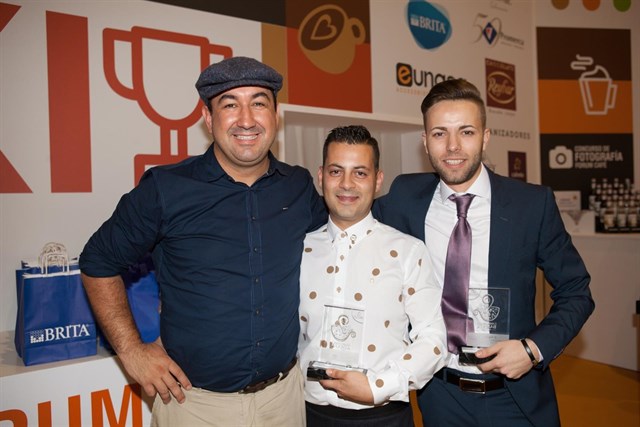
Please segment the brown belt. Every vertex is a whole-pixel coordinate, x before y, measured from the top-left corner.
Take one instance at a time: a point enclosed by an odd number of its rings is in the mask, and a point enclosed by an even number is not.
[[[246,386],[246,387],[239,391],[239,393],[244,394],[255,393],[260,391],[277,382],[285,379],[293,368],[296,366],[297,358],[294,358],[289,364],[286,368],[277,375],[271,378],[254,383]]]
[[[439,378],[447,382],[458,386],[462,391],[485,394],[487,392],[504,388],[504,379],[500,377],[486,378],[466,378],[447,368],[444,368],[434,374],[434,377]]]

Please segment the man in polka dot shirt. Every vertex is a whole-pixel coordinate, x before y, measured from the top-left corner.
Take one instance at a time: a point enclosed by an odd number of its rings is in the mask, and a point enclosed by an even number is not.
[[[328,224],[309,234],[305,240],[301,269],[300,335],[299,346],[301,365],[305,373],[310,362],[324,362],[329,379],[314,379],[308,376],[305,386],[308,426],[414,426],[408,391],[422,388],[443,365],[446,354],[446,334],[440,306],[441,288],[433,275],[430,258],[423,242],[375,220],[370,211],[374,198],[382,183],[383,173],[379,169],[379,151],[377,143],[364,126],[347,126],[333,129],[325,140],[323,151],[323,164],[318,171],[318,178],[330,215]]]

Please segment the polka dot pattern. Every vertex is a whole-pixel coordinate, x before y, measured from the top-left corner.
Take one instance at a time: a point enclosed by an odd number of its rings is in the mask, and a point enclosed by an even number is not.
[[[411,344],[403,332],[405,325],[403,304],[413,301],[424,292],[417,281],[401,282],[398,278],[409,277],[404,270],[416,270],[427,265],[418,257],[415,242],[403,242],[394,231],[388,238],[375,224],[368,230],[364,227],[350,229],[341,235],[315,233],[307,240],[304,248],[306,280],[301,299],[305,307],[301,307],[299,318],[302,326],[303,345],[314,353],[340,348],[341,342],[311,332],[315,319],[322,318],[325,304],[357,308],[368,308],[375,312],[367,318],[367,329],[371,328],[360,343],[365,347],[363,357],[371,362],[372,369],[379,368],[380,359],[385,358],[391,341],[398,344],[399,340],[407,347]],[[425,356],[424,352],[405,347],[404,351],[398,349],[395,357],[407,365],[420,363]],[[347,330],[362,330],[358,319],[349,317],[352,322],[341,326]],[[386,387],[385,375],[373,380],[372,386],[379,390]],[[434,345],[433,352],[439,357],[445,350]],[[412,351],[417,353],[414,361]],[[395,302],[394,293],[399,303]]]

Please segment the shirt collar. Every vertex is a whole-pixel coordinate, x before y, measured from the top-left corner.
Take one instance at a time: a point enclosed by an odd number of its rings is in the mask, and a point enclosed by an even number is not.
[[[200,161],[195,171],[195,175],[199,178],[209,182],[212,182],[228,176],[227,174],[221,166],[214,154],[213,147],[215,143],[212,143],[206,151],[201,157]],[[276,170],[279,174],[287,176],[291,173],[292,166],[277,160],[270,150],[268,153],[269,165],[268,171],[266,172],[265,176],[271,176]]]
[[[480,174],[473,184],[469,188],[465,193],[457,193],[460,194],[472,194],[478,197],[485,198],[490,201],[491,197],[491,189],[489,175],[484,166],[482,164]],[[439,194],[443,204],[447,201],[448,197],[455,193],[449,186],[444,183],[441,179],[436,190],[436,194]]]
[[[371,233],[378,223],[374,218],[370,211],[367,216],[357,223],[349,227],[343,231],[329,218],[327,229],[332,242],[334,243],[339,240],[346,239],[350,239],[352,246],[363,240],[367,235]]]

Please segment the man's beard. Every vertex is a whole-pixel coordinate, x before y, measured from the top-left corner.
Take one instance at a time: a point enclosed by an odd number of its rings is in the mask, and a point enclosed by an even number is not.
[[[434,169],[440,176],[444,183],[450,186],[453,185],[457,185],[465,183],[472,179],[482,165],[481,158],[482,160],[482,153],[477,153],[474,157],[469,160],[472,163],[469,163],[464,171],[451,171],[443,166],[442,163],[437,161],[429,155],[429,159]]]

